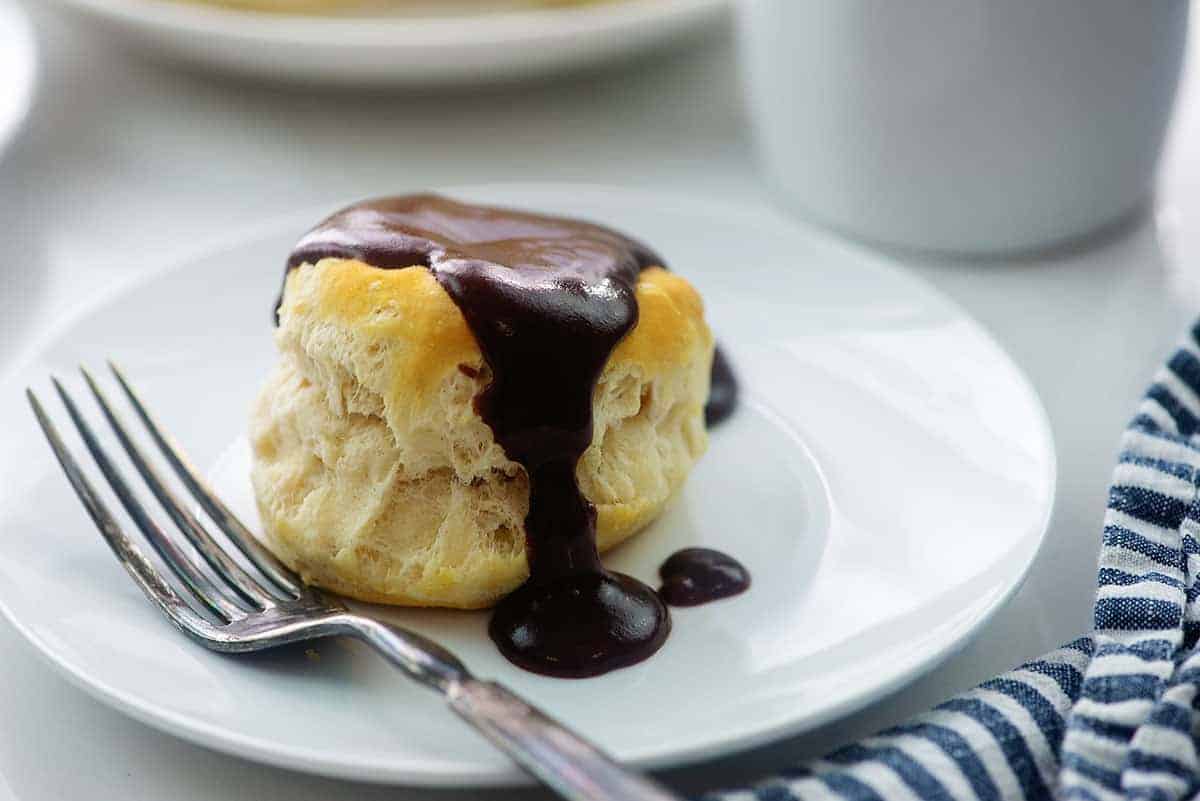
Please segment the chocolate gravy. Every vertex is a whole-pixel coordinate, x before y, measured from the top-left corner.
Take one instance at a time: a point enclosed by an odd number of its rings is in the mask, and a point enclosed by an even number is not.
[[[744,566],[728,555],[712,549],[694,547],[680,550],[665,560],[659,570],[663,583],[659,593],[666,603],[673,606],[692,606],[706,603],[741,593],[748,589],[751,582],[750,575]]]
[[[332,215],[303,237],[288,259],[288,269],[328,257],[353,258],[384,270],[424,265],[457,304],[473,333],[493,378],[474,400],[477,409],[510,459],[522,465],[530,481],[530,509],[524,524],[530,579],[498,605],[488,630],[505,657],[527,670],[562,677],[588,677],[641,661],[660,648],[670,629],[670,615],[658,593],[634,578],[602,568],[595,542],[596,510],[580,491],[575,475],[576,464],[593,439],[592,394],[612,350],[638,321],[635,287],[640,271],[663,261],[642,244],[609,229],[583,222],[459,203],[433,194],[368,200]],[[737,393],[727,362],[718,354],[713,371],[714,385],[705,417],[712,424],[731,413]]]
[[[731,416],[737,405],[738,397],[738,385],[730,363],[719,346],[715,350],[711,373],[710,391],[704,411],[706,426],[711,427],[719,424]]]
[[[671,626],[668,611],[653,589],[630,577],[603,570],[595,544],[595,509],[584,497],[575,478],[576,463],[592,441],[592,391],[614,347],[637,324],[636,281],[642,269],[662,262],[648,248],[609,229],[581,222],[462,204],[430,194],[367,201],[336,213],[303,237],[289,258],[288,268],[327,257],[355,258],[383,270],[425,265],[460,308],[492,372],[492,381],[475,399],[477,409],[510,459],[522,465],[530,480],[530,509],[524,525],[531,578],[497,607],[490,626],[490,635],[507,658],[526,669],[557,676],[578,677],[594,675],[645,659],[662,645]]]

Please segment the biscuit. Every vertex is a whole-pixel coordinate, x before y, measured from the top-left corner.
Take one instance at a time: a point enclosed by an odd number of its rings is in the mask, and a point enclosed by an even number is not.
[[[291,269],[285,284],[276,339],[281,360],[257,400],[251,416],[252,479],[268,545],[309,583],[361,600],[401,605],[479,608],[491,606],[528,577],[523,525],[529,504],[529,484],[522,467],[507,457],[474,407],[474,398],[491,380],[490,371],[460,309],[425,266],[383,270],[354,259],[327,258]],[[663,510],[707,445],[703,409],[708,394],[713,345],[698,293],[680,276],[653,266],[642,271],[635,286],[639,321],[610,355],[593,394],[594,440],[578,463],[576,480],[597,511],[597,545],[604,551],[640,531]]]

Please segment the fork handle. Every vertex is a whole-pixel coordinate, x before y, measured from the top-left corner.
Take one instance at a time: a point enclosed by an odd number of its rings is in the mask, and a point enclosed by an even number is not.
[[[650,779],[623,767],[601,750],[499,684],[467,678],[445,687],[447,700],[454,711],[471,724],[536,778],[570,801],[680,801],[680,797]]]
[[[367,642],[408,675],[443,694],[452,709],[533,776],[570,801],[680,801],[679,797],[655,782],[621,766],[607,754],[499,684],[477,680],[453,654],[427,638],[401,628],[355,614],[342,614],[330,619],[330,633],[349,634]]]

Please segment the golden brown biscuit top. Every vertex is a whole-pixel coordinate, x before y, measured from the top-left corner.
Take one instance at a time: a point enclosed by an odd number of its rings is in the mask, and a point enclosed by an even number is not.
[[[395,270],[381,270],[356,260],[330,258],[289,278],[289,283],[304,284],[302,291],[288,291],[287,307],[310,318],[357,331],[372,342],[399,344],[394,353],[404,364],[397,374],[405,377],[397,393],[424,395],[437,389],[447,374],[462,364],[475,368],[483,363],[482,353],[460,310],[427,268],[416,266]],[[654,266],[640,273],[634,290],[639,309],[638,323],[614,350],[609,360],[639,364],[650,375],[661,367],[690,358],[697,348],[706,348],[713,340],[704,319],[702,298],[685,278]]]

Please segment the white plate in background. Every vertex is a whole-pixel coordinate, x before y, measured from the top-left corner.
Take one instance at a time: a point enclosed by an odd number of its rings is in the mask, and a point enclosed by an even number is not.
[[[707,29],[726,18],[729,0],[623,0],[583,6],[424,16],[397,13],[374,16],[278,14],[239,10],[184,0],[55,0],[88,23],[172,60],[254,77],[305,83],[354,86],[478,84],[550,75],[612,61],[666,45]]]
[[[709,319],[742,379],[744,404],[713,438],[677,503],[650,529],[604,557],[608,565],[651,582],[662,559],[684,545],[706,545],[730,552],[750,567],[754,585],[742,596],[674,613],[674,630],[663,650],[642,664],[592,679],[568,682],[521,672],[499,656],[486,635],[487,613],[422,610],[380,612],[449,646],[480,675],[501,680],[633,765],[662,768],[742,749],[845,715],[922,674],[963,644],[1018,587],[1041,543],[1053,499],[1054,452],[1044,412],[1026,379],[981,327],[928,286],[869,252],[796,226],[765,207],[727,207],[680,197],[584,186],[551,185],[448,190],[464,199],[572,214],[613,225],[647,241],[704,294]],[[317,209],[241,236],[211,254],[157,273],[62,323],[0,385],[0,418],[10,422],[0,452],[0,607],[18,630],[70,679],[108,704],[161,729],[223,751],[285,767],[354,779],[429,785],[504,784],[523,778],[510,763],[421,688],[354,643],[333,640],[314,646],[318,660],[297,651],[239,659],[210,653],[182,637],[143,599],[106,549],[54,462],[21,396],[25,385],[36,387],[62,420],[46,379],[51,372],[75,381],[74,366],[118,359],[162,420],[253,525],[243,436],[249,404],[275,360],[269,321],[285,253],[306,227],[331,209]]]
[[[37,68],[37,62],[35,42],[29,22],[19,5],[13,0],[0,0],[0,157],[24,121],[32,104]]]

